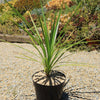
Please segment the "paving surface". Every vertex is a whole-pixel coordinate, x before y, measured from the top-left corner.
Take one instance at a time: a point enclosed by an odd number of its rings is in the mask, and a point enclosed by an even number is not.
[[[28,52],[20,48],[10,44],[2,42],[0,42],[0,100],[35,100],[35,93],[34,88],[31,77],[33,73],[43,68],[40,63],[29,61],[24,59],[16,58],[16,56],[22,57],[22,53],[24,56],[24,54],[26,55],[37,59],[40,60],[35,54],[28,53]],[[83,52],[75,52],[72,56],[70,52],[65,52],[67,53],[63,56],[67,56],[67,57],[63,59],[63,65],[65,65],[55,69],[58,70],[59,70],[65,73],[68,81],[68,83],[65,88],[66,89],[65,92],[68,93],[69,99],[70,100],[100,100],[100,52],[95,51],[89,52],[81,51]],[[22,44],[14,43],[27,49],[31,51],[34,51],[38,56],[38,54],[34,48],[29,44]],[[65,96],[67,95],[63,94],[63,100],[67,97]],[[69,62],[74,62],[72,63]],[[66,63],[67,61],[67,65]]]

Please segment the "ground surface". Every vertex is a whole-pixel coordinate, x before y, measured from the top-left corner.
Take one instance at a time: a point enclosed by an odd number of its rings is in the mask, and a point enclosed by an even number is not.
[[[16,56],[21,56],[20,53],[30,56],[37,59],[37,57],[20,48],[10,44],[2,42],[0,42],[0,100],[35,100],[35,96],[34,89],[31,76],[32,76],[33,73],[43,68],[41,65],[35,62],[30,61],[22,59],[16,58]],[[95,51],[89,52],[81,51],[83,52],[77,52],[72,55],[69,54],[72,54],[68,52],[66,52],[65,56],[69,55],[71,56],[67,56],[69,57],[62,59],[66,62],[72,62],[74,63],[69,63],[63,67],[57,68],[58,69],[66,74],[67,79],[69,79],[69,81],[67,85],[66,86],[66,92],[70,93],[69,94],[69,100],[100,100],[100,52]],[[33,51],[37,54],[36,50],[30,45],[28,44],[18,44],[18,43],[16,44],[26,48],[27,49]],[[77,64],[77,63],[81,63],[82,64]],[[40,60],[39,58],[38,60]]]

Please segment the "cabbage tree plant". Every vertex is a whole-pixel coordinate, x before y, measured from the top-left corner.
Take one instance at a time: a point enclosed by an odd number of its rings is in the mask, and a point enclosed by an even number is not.
[[[42,63],[44,68],[44,73],[45,71],[46,76],[49,76],[51,71],[52,71],[53,68],[57,67],[56,65],[63,56],[67,50],[68,50],[74,46],[82,43],[86,43],[83,41],[86,39],[83,39],[77,42],[73,43],[73,44],[69,42],[67,45],[66,42],[70,37],[73,33],[74,32],[70,33],[70,34],[64,42],[62,44],[62,40],[64,36],[64,34],[60,36],[61,35],[57,36],[60,21],[60,17],[62,10],[62,8],[59,12],[55,13],[55,15],[53,23],[51,27],[51,29],[50,34],[48,30],[45,16],[42,5],[41,4],[42,13],[42,17],[43,18],[39,17],[39,20],[41,27],[43,35],[43,37],[41,37],[37,27],[36,26],[34,21],[32,17],[30,12],[29,11],[29,15],[31,19],[33,26],[35,29],[35,33],[31,28],[32,33],[31,33],[26,29],[28,28],[24,26],[24,27],[14,22],[16,24],[27,33],[30,37],[31,38],[33,47],[37,50],[41,58]],[[30,25],[24,17],[9,3],[5,0],[6,4],[7,2],[8,4],[14,11],[17,15],[18,16],[22,19],[27,26],[30,27]],[[74,14],[75,13],[76,13],[79,8],[81,4],[81,1],[75,10],[71,17],[66,24],[64,28],[66,28],[71,19]],[[62,34],[64,30],[64,29],[59,33]],[[32,58],[32,60],[37,61],[37,60]],[[41,49],[41,50],[37,47],[39,46]]]

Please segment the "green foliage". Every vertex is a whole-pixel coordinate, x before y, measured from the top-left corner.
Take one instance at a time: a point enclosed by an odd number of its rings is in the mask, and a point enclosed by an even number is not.
[[[0,12],[0,33],[4,34],[8,34],[13,35],[11,34],[15,35],[13,34],[19,34],[17,35],[22,34],[20,35],[24,34],[19,30],[18,26],[14,25],[13,22],[13,21],[20,22],[21,20],[17,17],[16,13],[12,10],[13,9],[9,7],[7,3],[1,5],[4,7],[2,8],[2,12]],[[11,3],[9,4],[14,5],[14,1],[17,1],[15,0],[9,2]]]
[[[0,18],[0,22],[2,22],[0,24],[6,24],[4,23],[9,22],[9,20],[14,20],[16,17],[16,13],[12,10],[13,9],[9,7],[7,3],[1,5],[3,5],[3,6]],[[10,1],[10,4],[13,5],[13,2]]]
[[[24,35],[22,33],[16,25],[14,25],[10,20],[8,24],[7,22],[3,25],[0,24],[0,33],[5,34],[6,34],[13,35],[11,34],[16,35]],[[24,34],[25,34],[25,33],[24,32]]]
[[[8,19],[12,20],[14,17],[14,13],[12,11],[8,11],[1,14],[3,15],[0,16],[0,20],[1,24],[4,24],[10,20]]]
[[[40,0],[18,0],[18,1],[17,0],[14,6],[21,14],[24,14],[27,10],[33,10],[34,8],[40,8],[41,6]],[[43,2],[43,5],[47,3],[47,0],[46,1],[45,0],[41,0],[41,2]],[[44,2],[45,1],[45,2]]]
[[[2,12],[4,8],[4,5],[2,4],[0,4],[0,12]]]

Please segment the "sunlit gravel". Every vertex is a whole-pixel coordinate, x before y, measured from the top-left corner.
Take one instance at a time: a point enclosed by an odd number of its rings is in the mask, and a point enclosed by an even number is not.
[[[32,57],[36,59],[40,62],[40,59],[34,54],[32,54],[14,45],[8,43],[0,42],[0,100],[35,100],[35,93],[32,81],[32,74],[37,71],[43,69],[43,66],[39,63],[18,58],[16,57],[23,57],[22,54]],[[65,52],[67,53],[63,56],[68,56],[62,60],[64,61],[60,61],[60,64],[65,65],[58,68],[55,69],[58,70],[59,70],[65,73],[66,75],[66,81],[69,79],[68,83],[65,88],[66,90],[66,94],[68,91],[69,96],[69,100],[100,100],[100,52],[94,51],[90,52],[83,51],[79,52],[74,52],[76,53]],[[34,48],[30,44],[12,43],[23,47],[31,51],[34,51],[38,56],[38,54]]]

